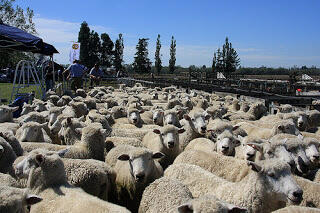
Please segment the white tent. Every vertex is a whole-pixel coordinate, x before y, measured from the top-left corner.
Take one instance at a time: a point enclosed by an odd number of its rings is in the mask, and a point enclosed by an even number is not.
[[[217,79],[226,79],[226,77],[222,74],[224,73],[218,72],[217,75]]]
[[[302,74],[302,78],[300,79],[305,80],[313,80],[313,78],[306,74]]]

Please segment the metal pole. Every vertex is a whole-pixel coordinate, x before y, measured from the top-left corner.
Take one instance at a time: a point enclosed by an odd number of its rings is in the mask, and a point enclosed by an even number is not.
[[[51,58],[52,62],[53,76],[53,88],[55,84],[55,74],[54,67],[53,54],[52,54]]]

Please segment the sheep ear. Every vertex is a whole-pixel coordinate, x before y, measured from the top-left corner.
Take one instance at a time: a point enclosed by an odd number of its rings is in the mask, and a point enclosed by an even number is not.
[[[255,163],[251,161],[247,161],[248,166],[250,166],[252,170],[259,173],[262,169],[261,166],[260,166]]]
[[[192,204],[183,204],[182,206],[181,204],[178,208],[178,212],[181,213],[193,213],[193,208]]]
[[[234,131],[238,129],[239,128],[241,127],[239,126],[235,125],[237,126],[233,126],[232,131]]]
[[[159,159],[165,156],[164,154],[160,152],[157,152],[153,154],[152,158],[155,159]]]
[[[37,154],[36,156],[36,160],[40,166],[44,161],[44,156],[41,154]]]
[[[57,153],[61,158],[65,156],[64,155],[69,151],[69,148],[65,149],[64,149],[57,152]]]
[[[181,134],[186,131],[185,130],[184,128],[180,128],[178,131],[179,134]]]
[[[130,159],[129,155],[125,154],[123,154],[119,156],[118,159],[119,160],[124,161],[128,161]]]
[[[26,200],[26,204],[29,206],[40,202],[43,200],[42,198],[36,195],[31,194],[27,194],[25,200]]]
[[[4,137],[4,136],[3,132],[0,132],[0,137]]]
[[[159,129],[155,129],[152,131],[156,134],[161,134],[160,130]]]
[[[301,134],[300,133],[297,137],[301,140],[305,139],[303,138],[305,137]]]
[[[10,110],[13,112],[17,111],[19,108],[19,106],[15,107],[10,107]]]
[[[241,145],[241,141],[239,139],[235,139],[235,147],[240,146]]]
[[[189,115],[186,114],[183,116],[185,120],[190,121],[191,121],[191,119]]]
[[[205,116],[205,120],[208,120],[212,117],[208,114],[206,115]]]
[[[277,128],[279,130],[283,130],[283,126],[282,125],[278,125]]]
[[[145,112],[144,110],[140,110],[139,113],[141,114]]]
[[[247,143],[247,145],[260,152],[263,153],[263,146],[261,144],[253,143]]]
[[[24,123],[23,122],[19,122],[19,127],[22,127]]]
[[[72,121],[70,117],[67,118],[67,123],[70,124],[71,124]]]
[[[4,147],[0,145],[0,153],[3,153],[4,151]]]

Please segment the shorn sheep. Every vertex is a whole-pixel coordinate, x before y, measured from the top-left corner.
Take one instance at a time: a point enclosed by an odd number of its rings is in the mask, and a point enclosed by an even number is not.
[[[63,162],[57,154],[50,152],[32,152],[23,160],[16,165],[16,174],[20,177],[28,177],[28,188],[32,194],[33,193],[43,198],[43,201],[33,206],[30,213],[51,212],[64,212],[77,213],[100,212],[106,213],[111,212],[130,212],[124,208],[114,204],[107,202],[101,200],[84,192],[82,189],[70,186],[67,180]]]
[[[227,181],[214,175],[198,166],[186,164],[175,164],[169,167],[165,172],[165,177],[175,178],[187,185],[194,197],[199,197],[205,194],[210,193],[214,194],[217,198],[234,204],[244,208],[248,208],[248,212],[269,212],[284,207],[287,201],[294,204],[299,204],[302,200],[303,192],[292,177],[289,165],[277,160],[270,160],[257,163],[247,161],[251,168],[250,172],[242,181],[235,183]]]

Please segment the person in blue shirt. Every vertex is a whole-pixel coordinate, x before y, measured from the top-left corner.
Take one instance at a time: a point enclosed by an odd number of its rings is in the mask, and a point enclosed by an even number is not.
[[[71,80],[71,89],[75,91],[80,88],[82,88],[83,82],[83,75],[85,74],[86,68],[86,67],[80,64],[78,60],[74,60],[73,64],[68,67],[63,73],[69,73],[67,80]]]
[[[101,69],[100,70],[99,65],[97,62],[91,70],[90,73],[90,77],[91,83],[90,81],[90,85],[92,88],[94,83],[97,86],[99,86],[101,79],[103,75],[103,73]]]

